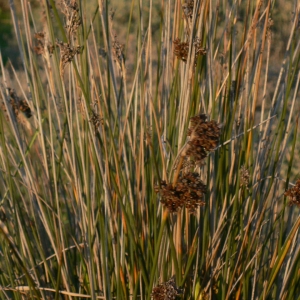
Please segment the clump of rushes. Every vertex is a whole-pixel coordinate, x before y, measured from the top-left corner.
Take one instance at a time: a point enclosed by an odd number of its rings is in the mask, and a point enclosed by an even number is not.
[[[203,159],[207,157],[208,153],[216,148],[219,142],[220,134],[220,125],[214,120],[207,122],[207,117],[204,113],[191,118],[190,122],[190,126],[187,134],[190,138],[181,154],[180,160],[176,168],[176,174],[175,172],[173,183],[166,183],[166,181],[161,181],[160,186],[155,186],[155,191],[161,195],[161,203],[172,213],[177,213],[184,205],[190,213],[194,213],[199,206],[203,206],[205,203],[203,199],[206,192],[206,185],[201,181],[199,172],[183,172],[184,166],[183,161],[188,158],[198,163],[200,163]]]
[[[300,179],[298,179],[294,187],[291,188],[287,190],[284,194],[286,196],[290,198],[289,206],[295,205],[299,207],[300,207]]]
[[[185,62],[187,61],[187,59],[189,51],[189,42],[180,42],[182,41],[178,38],[173,41],[174,45],[173,54],[179,59]],[[205,47],[204,49],[202,46],[202,44],[201,39],[197,38],[195,38],[193,44],[193,45],[195,49],[194,64],[196,65],[199,55],[205,55],[206,53]]]
[[[175,283],[174,278],[171,278],[170,280],[164,283],[162,283],[157,286],[153,288],[151,296],[154,300],[174,300],[180,293],[181,295],[181,290],[177,287]]]

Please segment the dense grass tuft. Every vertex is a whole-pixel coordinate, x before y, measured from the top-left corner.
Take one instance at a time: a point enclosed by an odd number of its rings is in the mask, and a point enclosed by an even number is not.
[[[4,65],[0,55],[0,273],[0,299],[7,299],[216,299],[295,299],[300,293],[299,198],[298,147],[299,86],[300,76],[299,4],[297,0],[284,8],[291,20],[284,22],[285,40],[279,42],[281,1],[211,1],[205,0],[167,1],[92,1],[82,0],[42,1],[33,10],[29,1],[20,0],[18,10],[10,0],[10,7],[23,70],[14,69],[14,62]]]

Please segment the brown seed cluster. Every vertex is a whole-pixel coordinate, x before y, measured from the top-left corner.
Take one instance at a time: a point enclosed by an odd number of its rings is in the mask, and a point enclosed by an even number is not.
[[[179,177],[175,187],[171,183],[168,184],[164,181],[161,182],[161,186],[156,188],[156,192],[160,194],[162,198],[161,202],[171,213],[175,213],[179,210],[184,206],[188,209],[190,213],[194,213],[198,206],[203,206],[205,203],[203,199],[206,192],[206,185],[202,182],[198,173],[194,172],[190,172],[183,174]]]
[[[177,298],[175,297],[181,293],[181,292],[176,285],[174,280],[173,278],[168,281],[164,283],[162,283],[157,286],[153,288],[151,296],[154,300],[173,300]]]
[[[182,4],[182,8],[185,16],[187,18],[192,19],[193,13],[194,4],[194,0],[188,0]]]
[[[204,195],[206,192],[206,185],[201,181],[199,173],[190,171],[184,172],[187,169],[191,170],[191,168],[207,157],[208,153],[216,148],[219,142],[221,130],[219,129],[222,127],[213,120],[208,122],[206,114],[200,114],[190,119],[190,126],[187,134],[190,138],[185,148],[181,154],[181,158],[180,163],[176,166],[178,177],[176,175],[174,183],[166,183],[166,181],[161,181],[160,186],[155,186],[155,191],[161,195],[161,202],[171,213],[175,213],[184,206],[187,208],[190,213],[195,213],[197,207],[204,205]]]
[[[295,186],[287,190],[284,194],[286,196],[290,198],[289,206],[295,205],[299,207],[300,207],[300,180],[299,178],[296,182]]]
[[[208,153],[216,148],[219,142],[220,135],[221,131],[220,129],[220,125],[214,120],[207,122],[207,115],[203,114],[198,114],[200,115],[195,116],[190,119],[190,126],[187,135],[190,136],[190,140],[188,143],[188,145],[181,155],[192,157],[196,162],[200,162],[202,160],[207,157]]]
[[[28,118],[30,118],[32,115],[31,110],[26,100],[20,100],[19,106],[19,110],[24,113],[24,115]]]
[[[67,31],[67,44],[57,40],[56,44],[60,49],[60,73],[62,77],[63,75],[65,66],[74,59],[74,56],[81,53],[83,48],[82,46],[74,46],[72,36],[75,36],[79,26],[81,25],[81,18],[79,12],[79,8],[76,0],[61,0],[61,8],[62,12],[65,16],[65,27]]]
[[[100,118],[99,114],[97,114],[93,109],[91,112],[91,116],[89,120],[89,122],[91,122],[93,124],[95,132],[96,132],[99,127],[102,123],[104,121]]]
[[[205,55],[207,53],[206,49],[202,47],[202,42],[200,38],[196,37],[193,44],[195,48],[195,60],[196,62],[200,54],[201,55]]]
[[[45,50],[47,50],[50,56],[52,55],[54,50],[54,46],[50,43],[45,41],[45,33],[43,32],[38,32],[34,34],[34,38],[36,39],[36,46],[34,47],[34,51],[39,55],[45,55]],[[46,48],[45,46],[46,44]]]
[[[70,40],[70,36],[76,34],[78,28],[81,24],[81,19],[79,13],[79,8],[77,3],[76,0],[62,0],[61,3],[62,11],[66,18],[65,23],[65,27],[67,30],[68,37]]]
[[[63,73],[63,71],[67,63],[71,62],[74,58],[74,56],[81,53],[82,49],[82,47],[81,46],[71,47],[69,43],[57,42],[57,45],[60,49],[60,70],[62,75]]]
[[[8,88],[8,90],[10,98],[10,104],[15,115],[17,117],[20,111],[28,118],[29,118],[33,115],[32,114],[31,110],[26,100],[24,99],[20,99],[17,95],[14,89]],[[3,103],[2,107],[5,111],[5,106]]]
[[[185,62],[187,61],[187,59],[189,51],[189,44],[186,42],[180,42],[182,41],[178,38],[173,41],[174,45],[174,49],[173,52],[175,56],[179,59],[180,59]]]
[[[189,51],[189,42],[180,42],[182,41],[178,38],[173,41],[174,45],[174,47],[173,52],[175,56],[185,62],[187,61],[187,59]],[[196,65],[199,55],[205,55],[206,53],[206,51],[202,46],[201,40],[199,38],[195,38],[195,39],[192,45],[195,49],[194,64]]]
[[[248,186],[250,177],[249,170],[243,165],[242,167],[241,165],[240,172],[240,186],[244,186],[246,187]]]
[[[123,57],[123,53],[124,45],[119,43],[116,36],[115,37],[115,38],[113,42],[112,41],[112,46],[113,56],[114,56],[116,61],[120,64],[122,63]]]

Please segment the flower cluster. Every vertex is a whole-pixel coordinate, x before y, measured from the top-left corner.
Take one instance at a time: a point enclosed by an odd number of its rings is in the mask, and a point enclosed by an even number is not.
[[[194,4],[194,0],[188,0],[182,4],[182,8],[185,16],[187,18],[192,19],[193,13]]]
[[[180,42],[182,41],[178,38],[173,41],[174,45],[174,49],[173,52],[175,56],[185,62],[187,61],[187,59],[189,51],[189,42]],[[192,45],[195,49],[194,64],[196,65],[199,55],[205,55],[206,53],[206,51],[202,46],[201,40],[199,38],[195,38],[195,39]]]
[[[300,207],[300,179],[298,179],[294,187],[291,188],[287,190],[284,194],[286,196],[290,198],[290,203],[289,201],[290,206],[295,205],[299,207]]]
[[[73,60],[75,55],[80,54],[82,50],[82,48],[81,46],[73,47],[69,45],[71,44],[61,42],[57,42],[57,45],[60,49],[60,66],[61,74],[63,74],[63,71],[65,67],[65,65]]]
[[[89,121],[90,122],[93,124],[95,132],[96,132],[100,125],[101,125],[103,121],[104,120],[100,118],[99,114],[97,114],[95,110],[92,109],[91,111],[91,115]]]
[[[20,99],[17,95],[14,89],[8,88],[9,96],[10,100],[10,104],[12,108],[14,114],[17,118],[20,111],[28,118],[29,118],[33,115],[32,114],[31,110],[26,100],[24,99]],[[4,109],[4,104],[3,107]]]
[[[69,40],[71,35],[75,35],[76,33],[78,28],[81,24],[81,19],[79,13],[79,8],[77,3],[76,0],[63,0],[62,2],[61,0],[62,11],[65,16],[66,16],[65,27],[67,30]]]
[[[190,119],[190,126],[187,135],[191,137],[186,148],[181,155],[186,156],[193,157],[196,162],[200,162],[202,160],[207,157],[208,153],[216,148],[219,142],[220,135],[221,131],[220,129],[220,125],[214,120],[207,122],[207,115],[203,114],[198,114],[200,115],[195,116]]]
[[[173,278],[168,281],[164,283],[162,283],[157,286],[153,288],[152,293],[151,295],[154,300],[173,300],[177,298],[175,297],[181,293],[181,292],[176,285],[174,280]]]
[[[202,47],[202,42],[200,38],[196,37],[193,44],[195,49],[195,60],[196,62],[200,54],[201,55],[205,55],[207,53],[206,49]]]
[[[187,59],[189,51],[189,44],[186,42],[180,42],[182,41],[178,38],[173,41],[174,45],[174,49],[173,52],[175,56],[185,62],[187,61]]]
[[[57,40],[56,44],[60,50],[60,73],[62,77],[63,75],[65,66],[74,59],[74,56],[81,53],[83,48],[82,46],[74,46],[72,41],[71,36],[75,36],[79,26],[81,25],[81,20],[79,12],[79,8],[76,0],[62,0],[61,3],[62,13],[66,16],[65,23],[65,27],[67,31],[67,43],[62,42]]]
[[[50,56],[52,55],[54,50],[54,46],[49,42],[46,42],[45,33],[43,32],[36,32],[34,35],[35,40],[36,38],[36,46],[34,46],[34,51],[39,55],[45,55],[45,50],[47,50]]]
[[[198,206],[201,206],[205,204],[203,199],[206,192],[206,185],[202,182],[198,173],[194,172],[190,172],[183,174],[179,177],[177,182],[175,186],[168,184],[164,181],[162,181],[160,187],[156,186],[156,192],[160,193],[162,198],[161,202],[171,213],[175,213],[184,206],[188,209],[190,213],[194,213]]]
[[[204,195],[206,192],[206,185],[201,181],[199,173],[190,171],[184,172],[184,169],[192,169],[190,167],[200,162],[207,157],[208,153],[216,148],[219,142],[221,130],[220,131],[221,126],[214,120],[208,122],[206,114],[200,114],[190,119],[190,125],[187,134],[190,138],[181,154],[180,164],[179,162],[176,167],[178,173],[173,177],[175,178],[173,183],[166,183],[166,181],[161,181],[160,186],[155,186],[155,191],[161,195],[161,202],[171,213],[175,213],[183,207],[185,206],[190,213],[194,213],[198,207],[204,205]]]
[[[248,186],[250,177],[249,170],[243,165],[242,167],[241,165],[240,172],[240,186],[244,186],[246,187]]]
[[[117,62],[121,65],[123,60],[124,60],[123,53],[124,48],[124,44],[120,44],[117,39],[117,36],[115,36],[113,41],[112,44],[112,52],[114,57]]]

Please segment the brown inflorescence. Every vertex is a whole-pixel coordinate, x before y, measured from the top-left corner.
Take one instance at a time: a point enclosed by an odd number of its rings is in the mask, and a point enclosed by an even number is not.
[[[207,115],[203,114],[198,114],[200,115],[195,116],[190,119],[190,126],[187,135],[191,137],[186,148],[184,152],[183,150],[182,156],[188,156],[193,157],[196,162],[203,160],[208,154],[208,153],[216,148],[219,142],[221,130],[220,131],[221,126],[214,120],[207,122]]]
[[[47,50],[50,56],[52,55],[54,50],[54,46],[49,42],[46,42],[45,32],[37,32],[34,35],[35,40],[36,38],[36,46],[33,48],[36,53],[36,54],[41,55],[45,55],[45,49]],[[45,46],[46,43],[46,48]]]
[[[174,49],[173,51],[176,57],[180,59],[185,62],[187,61],[187,59],[189,51],[189,44],[186,42],[180,42],[182,41],[178,38],[173,41],[174,45]]]
[[[244,186],[246,187],[248,186],[250,177],[249,170],[243,165],[242,167],[241,165],[240,172],[240,186]]]
[[[79,13],[79,8],[77,3],[76,0],[63,0],[61,1],[62,11],[65,16],[66,16],[65,27],[67,30],[68,34],[68,38],[70,38],[70,34],[75,35],[79,26],[81,25],[81,19]]]
[[[26,100],[20,100],[19,105],[19,110],[24,113],[24,115],[28,118],[30,118],[32,115],[31,110]]]
[[[100,125],[101,125],[103,121],[104,120],[100,118],[99,114],[97,114],[93,109],[91,112],[91,116],[89,120],[89,122],[91,122],[93,124],[95,132],[96,132]]]
[[[161,181],[160,187],[156,186],[156,192],[161,194],[161,202],[171,213],[175,213],[179,210],[184,206],[188,209],[190,213],[194,213],[198,206],[203,206],[205,203],[203,199],[206,192],[206,185],[202,182],[198,173],[194,172],[190,172],[183,174],[179,177],[177,182],[175,186],[171,184],[167,184],[165,181]]]
[[[194,4],[194,0],[188,0],[182,4],[182,7],[185,17],[188,18],[192,19],[193,13]]]
[[[206,50],[206,49],[202,47],[202,43],[201,39],[200,39],[196,37],[193,44],[195,48],[195,60],[196,62],[200,54],[201,55],[205,55],[207,51]]]
[[[83,47],[82,46],[78,46],[74,47],[70,46],[70,44],[61,42],[56,42],[57,46],[59,46],[60,50],[60,70],[62,75],[65,65],[73,60],[75,55],[80,54],[82,50]]]
[[[187,61],[187,59],[189,51],[189,42],[180,42],[182,41],[178,38],[173,41],[174,45],[174,48],[173,52],[175,56],[185,62]],[[196,66],[199,55],[204,55],[207,53],[206,52],[205,48],[202,47],[202,43],[200,39],[199,38],[195,38],[195,39],[192,45],[193,45],[195,49],[194,64]]]
[[[154,300],[173,300],[177,298],[175,297],[181,293],[181,290],[177,287],[173,278],[172,277],[169,281],[162,283],[157,286],[153,288],[151,296]]]
[[[115,38],[113,42],[112,43],[112,49],[113,55],[115,58],[117,62],[121,64],[123,59],[123,53],[124,45],[119,43],[116,36],[115,37]]]
[[[289,206],[295,205],[299,207],[300,207],[300,180],[299,178],[296,182],[295,186],[287,190],[284,194],[286,196],[290,198]]]
[[[26,100],[22,99],[19,98],[14,90],[10,88],[8,88],[8,90],[10,98],[10,104],[12,108],[13,114],[14,112],[15,117],[19,117],[18,116],[20,110],[27,118],[30,118],[32,115],[31,110]],[[2,106],[5,111],[4,105],[4,103]]]

